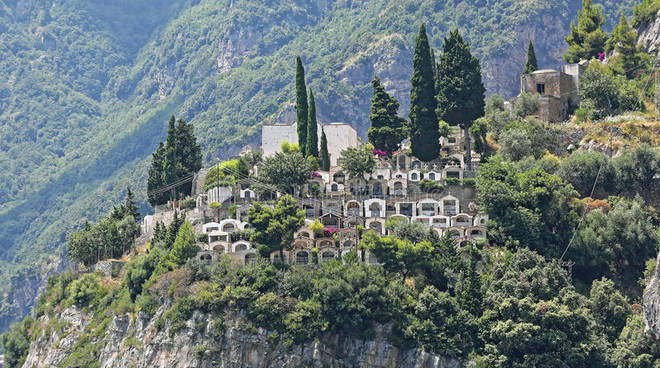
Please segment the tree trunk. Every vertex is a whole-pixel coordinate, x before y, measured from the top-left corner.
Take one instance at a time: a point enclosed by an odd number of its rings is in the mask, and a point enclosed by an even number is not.
[[[470,141],[469,128],[469,124],[464,124],[465,145],[466,149],[465,158],[467,166],[467,169],[470,170],[472,169],[471,158],[471,148]]]
[[[284,263],[283,247],[280,247],[279,249],[280,259],[280,263]]]

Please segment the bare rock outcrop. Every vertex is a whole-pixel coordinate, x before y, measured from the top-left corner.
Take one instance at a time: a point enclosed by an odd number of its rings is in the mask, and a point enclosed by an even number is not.
[[[657,55],[660,44],[660,10],[654,21],[642,26],[638,30],[638,45],[642,47],[644,51],[652,55]]]
[[[646,323],[645,332],[646,334],[656,339],[660,339],[660,269],[658,265],[660,261],[660,253],[656,263],[656,268],[653,276],[645,289],[643,296],[643,306],[645,325]]]
[[[125,314],[114,317],[104,337],[89,343],[101,343],[99,359],[101,368],[132,367],[136,368],[167,367],[192,368],[221,367],[252,367],[256,368],[313,367],[460,368],[462,363],[457,359],[437,356],[420,350],[403,348],[388,340],[391,330],[385,326],[376,327],[374,337],[368,340],[340,334],[325,335],[322,339],[288,347],[283,344],[283,340],[266,330],[254,328],[238,314],[226,319],[222,325],[210,315],[196,311],[183,328],[171,334],[167,328],[157,329],[157,321],[166,309],[162,306],[153,318],[141,312],[135,316]],[[66,327],[62,329],[44,329],[39,338],[33,341],[24,368],[41,368],[57,366],[66,359],[71,348],[85,336],[85,328],[92,318],[74,307],[64,311],[58,318]],[[42,317],[40,322],[48,325],[48,317]]]

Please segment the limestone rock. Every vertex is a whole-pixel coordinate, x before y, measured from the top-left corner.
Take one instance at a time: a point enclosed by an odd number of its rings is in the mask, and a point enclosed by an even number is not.
[[[643,26],[638,29],[638,45],[642,47],[644,51],[652,55],[656,55],[660,46],[660,10],[658,16],[655,21]]]
[[[166,328],[159,331],[156,327],[156,321],[166,311],[163,305],[153,318],[141,312],[135,317],[127,314],[114,317],[101,341],[102,346],[99,359],[101,368],[117,368],[126,367],[145,368],[150,367],[206,368],[252,367],[256,368],[317,367],[460,368],[462,363],[457,359],[437,356],[417,349],[405,349],[391,342],[388,338],[391,333],[391,326],[376,326],[373,339],[367,340],[341,334],[329,334],[318,340],[286,348],[282,339],[271,339],[269,330],[253,329],[239,314],[225,319],[224,328],[216,328],[213,316],[196,311],[183,328],[172,335]],[[69,351],[83,335],[91,317],[73,307],[66,310],[57,318],[67,326],[62,330],[44,330],[39,338],[32,343],[24,368],[55,367],[66,358]],[[48,317],[41,317],[40,322],[48,325]]]
[[[653,276],[645,289],[643,296],[643,309],[646,328],[645,329],[646,334],[656,339],[660,339],[660,269],[658,266],[660,263],[660,253],[656,264],[656,268]]]

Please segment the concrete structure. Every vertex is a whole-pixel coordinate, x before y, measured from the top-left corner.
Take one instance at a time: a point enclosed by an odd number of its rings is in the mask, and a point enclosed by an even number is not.
[[[289,125],[285,124],[267,124],[262,126],[262,141],[261,146],[264,157],[269,156],[281,151],[281,144],[285,142],[294,143],[298,143],[297,124],[295,123]]]
[[[561,71],[549,69],[538,70],[529,74],[523,74],[521,77],[521,92],[536,93],[540,94],[540,103],[538,115],[539,119],[549,122],[559,122],[567,119],[569,112],[579,106],[579,79],[589,65],[589,61],[582,61],[577,64],[563,65]]]
[[[350,148],[358,148],[361,144],[357,132],[350,124],[344,123],[331,123],[322,125],[327,138],[328,146],[328,150],[330,157],[330,162],[331,166],[336,166],[343,150]],[[321,129],[319,129],[319,145],[320,143],[320,139]]]
[[[363,262],[378,264],[371,254],[359,250],[358,228],[362,227],[387,236],[386,221],[391,218],[408,223],[421,223],[440,235],[448,234],[456,239],[456,246],[460,247],[477,242],[487,243],[487,215],[478,213],[476,205],[472,203],[474,187],[462,184],[462,180],[473,172],[465,169],[463,130],[443,138],[445,145],[440,157],[426,163],[410,155],[409,144],[404,141],[400,150],[391,157],[377,157],[374,171],[362,178],[349,178],[339,160],[341,151],[351,147],[359,147],[361,142],[354,128],[346,123],[333,123],[323,125],[328,141],[328,149],[331,156],[330,170],[315,172],[305,184],[296,189],[293,194],[305,216],[305,225],[297,231],[291,244],[281,253],[277,251],[270,254],[270,262],[285,262],[298,265],[313,265],[341,258],[354,249]],[[253,201],[275,201],[282,193],[251,189],[251,177],[240,181],[232,188],[212,189],[198,197],[197,205],[205,208],[217,199],[222,200],[222,211],[207,213],[206,220],[197,231],[207,235],[208,238],[197,258],[203,262],[214,262],[222,254],[229,256],[233,263],[248,263],[256,260],[258,244],[250,244],[244,231],[248,225],[243,221]],[[263,149],[266,156],[280,151],[282,142],[297,143],[296,124],[288,125],[268,125],[263,128]],[[317,220],[326,229],[320,236],[309,228]],[[253,175],[257,175],[259,166],[251,169]],[[439,185],[430,187],[429,180]],[[268,207],[274,202],[263,202]]]
[[[331,166],[337,166],[341,151],[351,147],[355,148],[359,147],[361,143],[356,130],[350,124],[338,122],[336,123],[330,123],[318,126],[318,139],[319,145],[323,128],[326,134],[328,145],[328,150],[330,157]],[[264,157],[269,156],[281,151],[281,146],[283,142],[298,143],[297,123],[288,125],[276,124],[263,125],[262,130],[262,148]]]

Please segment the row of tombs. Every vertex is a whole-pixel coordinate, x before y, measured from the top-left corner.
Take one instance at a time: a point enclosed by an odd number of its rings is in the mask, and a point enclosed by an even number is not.
[[[302,191],[305,196],[317,197],[321,195],[334,195],[347,194],[359,196],[368,195],[378,197],[397,196],[397,197],[413,195],[420,192],[418,185],[425,180],[437,183],[458,184],[465,178],[466,173],[462,155],[456,154],[428,163],[423,162],[407,154],[399,153],[390,160],[379,160],[369,179],[361,178],[349,178],[341,166],[332,167],[329,171],[323,171],[315,172],[313,176],[304,187]],[[236,188],[224,187],[211,187],[197,198],[197,207],[214,202],[221,203],[235,196],[238,201],[248,202],[271,199],[272,193],[260,196],[251,188],[249,179],[240,180]]]
[[[372,230],[382,235],[389,235],[385,225],[387,218],[395,218],[401,221],[422,223],[432,229],[440,236],[448,234],[456,240],[456,246],[463,247],[478,241],[487,243],[486,223],[489,216],[482,214],[471,215],[466,213],[458,213],[459,201],[455,197],[447,196],[442,200],[424,199],[417,202],[395,202],[393,211],[381,211],[387,207],[385,200],[373,199],[359,203],[353,200],[344,202],[345,215],[340,212],[329,212],[317,218],[324,227],[324,231],[316,235],[309,227],[313,222],[313,218],[306,218],[306,225],[295,234],[291,248],[283,251],[284,262],[292,264],[310,264],[343,257],[348,252],[356,249],[358,258],[368,263],[378,264],[376,259],[366,251],[364,255],[357,246],[359,239],[357,227],[362,226],[368,230]],[[218,222],[210,222],[202,225],[201,232],[207,235],[208,242],[201,244],[202,250],[198,255],[199,260],[214,260],[221,254],[227,254],[233,262],[248,263],[257,259],[257,249],[245,236],[244,230],[249,230],[249,223],[234,219],[225,219]],[[280,252],[271,252],[270,257],[271,262],[280,262]]]

